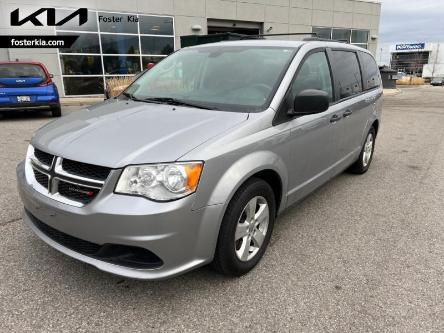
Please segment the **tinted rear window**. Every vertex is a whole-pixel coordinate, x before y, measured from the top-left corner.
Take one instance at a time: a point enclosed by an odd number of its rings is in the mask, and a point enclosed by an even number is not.
[[[335,75],[339,90],[340,98],[341,99],[347,98],[362,92],[362,81],[360,69],[357,56],[355,52],[345,51],[333,51],[332,53],[333,67]]]
[[[0,78],[6,78],[29,77],[35,77],[46,78],[45,72],[39,65],[31,64],[0,64]]]
[[[377,87],[381,86],[381,81],[379,69],[373,57],[367,53],[361,52],[362,65],[364,86],[364,90],[368,90]]]

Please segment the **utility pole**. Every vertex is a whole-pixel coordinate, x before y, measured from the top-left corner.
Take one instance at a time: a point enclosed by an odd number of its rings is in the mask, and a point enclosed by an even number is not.
[[[435,71],[435,67],[438,60],[440,45],[440,43],[438,43],[437,46],[435,58],[433,65],[432,76],[433,79],[434,77]]]

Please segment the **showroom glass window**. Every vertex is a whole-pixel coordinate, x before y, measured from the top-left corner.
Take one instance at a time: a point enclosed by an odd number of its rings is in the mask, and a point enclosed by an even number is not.
[[[156,63],[174,51],[174,24],[173,17],[94,11],[88,11],[88,22],[79,27],[75,19],[68,22],[62,26],[56,28],[56,35],[75,35],[80,36],[70,48],[59,48],[59,55],[62,79],[65,95],[92,95],[103,94],[108,80],[113,78],[133,76],[146,68],[149,63]],[[73,11],[59,9],[56,14],[62,19]],[[119,21],[112,21],[114,17],[119,17]]]
[[[354,45],[364,48],[364,49],[368,49],[369,30],[348,29],[340,28],[318,27],[313,27],[312,31],[317,34],[319,38],[327,39],[331,39],[343,41],[348,43]]]
[[[313,28],[312,32],[317,34],[317,37],[324,39],[331,39],[332,37],[332,30],[331,28],[319,27],[313,27]]]

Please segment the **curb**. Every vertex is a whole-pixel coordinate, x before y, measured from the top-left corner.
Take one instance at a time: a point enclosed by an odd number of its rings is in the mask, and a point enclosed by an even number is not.
[[[62,106],[86,106],[96,104],[104,101],[104,99],[102,98],[92,98],[88,97],[90,98],[60,98],[60,102]]]
[[[402,93],[402,90],[398,88],[396,89],[384,89],[383,92],[383,96],[394,96],[399,94]]]

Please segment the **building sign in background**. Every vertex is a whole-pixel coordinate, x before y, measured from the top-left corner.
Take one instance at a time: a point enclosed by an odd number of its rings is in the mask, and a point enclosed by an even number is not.
[[[413,44],[397,44],[396,47],[396,51],[400,51],[415,50],[421,50],[425,49],[425,43],[415,43]]]

